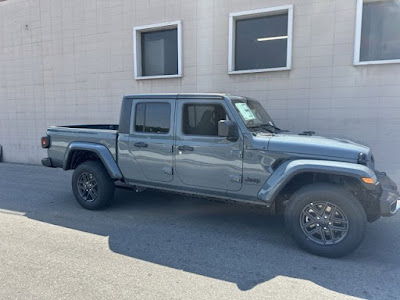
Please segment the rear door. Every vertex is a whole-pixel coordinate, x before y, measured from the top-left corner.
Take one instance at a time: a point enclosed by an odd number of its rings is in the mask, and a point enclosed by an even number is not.
[[[131,170],[125,170],[126,178],[132,180],[170,182],[173,178],[173,147],[174,135],[173,137],[174,127],[175,100],[171,99],[148,99],[142,100],[134,98],[132,106],[132,123],[129,139],[129,155],[133,161]]]
[[[242,160],[243,140],[241,135],[237,141],[228,141],[226,138],[218,136],[218,121],[228,119],[232,119],[228,108],[222,100],[199,100],[181,99],[177,101],[177,114],[181,116],[176,120],[176,137],[175,152],[176,156],[175,161],[176,174],[185,186],[191,186],[199,188],[236,191],[241,189],[242,185]]]

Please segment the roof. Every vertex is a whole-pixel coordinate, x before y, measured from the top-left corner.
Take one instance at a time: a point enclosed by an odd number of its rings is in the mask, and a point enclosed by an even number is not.
[[[155,93],[151,94],[139,94],[125,95],[124,98],[136,99],[140,98],[141,99],[157,99],[163,97],[161,98],[168,99],[222,99],[228,96],[230,96],[229,94],[217,93]]]

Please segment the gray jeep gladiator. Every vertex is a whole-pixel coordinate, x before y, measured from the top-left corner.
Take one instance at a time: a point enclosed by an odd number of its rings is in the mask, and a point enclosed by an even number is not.
[[[374,222],[381,216],[393,216],[400,208],[400,196],[395,183],[385,174],[374,169],[374,159],[370,148],[347,140],[333,139],[317,136],[313,132],[291,133],[278,128],[260,103],[249,98],[224,94],[150,94],[124,96],[119,125],[85,125],[50,127],[41,141],[42,147],[48,149],[48,157],[41,160],[44,166],[74,170],[72,178],[72,190],[78,202],[86,209],[100,209],[111,203],[116,184],[128,186],[139,191],[148,188],[243,202],[266,207],[277,213],[283,213],[287,229],[301,247],[314,254],[330,257],[341,257],[355,250],[364,238],[367,222]]]

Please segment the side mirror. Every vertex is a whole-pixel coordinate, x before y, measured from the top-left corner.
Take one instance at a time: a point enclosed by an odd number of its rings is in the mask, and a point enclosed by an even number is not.
[[[228,141],[234,141],[238,140],[239,134],[238,136],[238,132],[237,125],[233,122],[229,120],[222,120],[218,122],[218,136],[222,137],[226,137]]]

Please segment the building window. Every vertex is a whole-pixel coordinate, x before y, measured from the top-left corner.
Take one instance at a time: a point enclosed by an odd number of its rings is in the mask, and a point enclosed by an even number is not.
[[[189,135],[212,136],[218,136],[218,122],[221,120],[226,120],[227,116],[225,110],[222,105],[216,104],[185,104],[183,108],[183,120],[182,129],[184,134]]]
[[[228,68],[229,74],[234,74],[258,72],[288,70],[291,68],[293,10],[293,5],[287,5],[285,6],[234,13],[230,13],[229,26],[229,55]]]
[[[135,122],[135,131],[138,132],[158,134],[166,134],[169,132],[170,126],[171,108],[169,103],[139,103],[136,105]]]
[[[181,26],[180,21],[158,24],[146,26],[134,27],[133,31],[134,47],[134,59],[135,67],[134,71],[136,79],[146,79],[161,78],[182,77],[182,71]]]
[[[357,5],[356,36],[354,62],[355,65],[371,64],[400,63],[400,0],[358,0]]]

